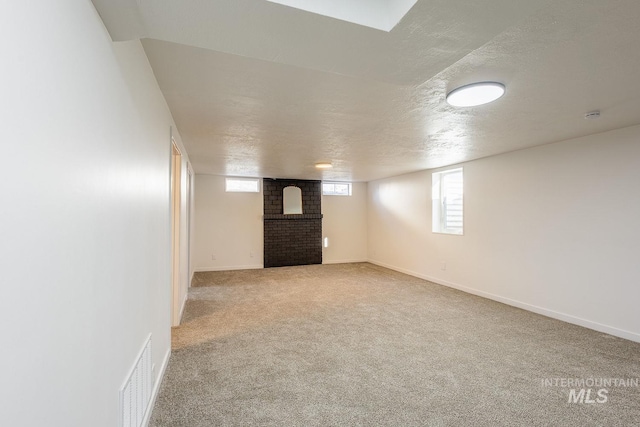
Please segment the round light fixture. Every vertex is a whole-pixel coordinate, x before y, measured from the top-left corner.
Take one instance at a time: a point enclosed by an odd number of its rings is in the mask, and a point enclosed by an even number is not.
[[[480,82],[463,86],[453,90],[446,97],[448,103],[453,106],[460,107],[471,107],[486,104],[496,100],[502,96],[505,92],[505,87],[503,84],[495,82]]]
[[[332,164],[328,162],[320,162],[315,164],[315,167],[319,169],[327,169],[332,168]]]

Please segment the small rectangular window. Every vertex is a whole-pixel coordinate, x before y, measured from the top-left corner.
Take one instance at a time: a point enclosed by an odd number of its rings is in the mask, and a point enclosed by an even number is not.
[[[323,182],[322,187],[323,191],[323,195],[331,195],[348,196],[352,196],[352,187],[351,183],[337,182]]]
[[[439,233],[456,234],[463,235],[463,169],[459,168],[440,172],[432,173],[432,231]]]
[[[260,192],[259,179],[245,178],[226,178],[226,192]]]

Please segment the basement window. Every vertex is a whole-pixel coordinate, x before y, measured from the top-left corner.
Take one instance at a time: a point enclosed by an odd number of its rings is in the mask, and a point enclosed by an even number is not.
[[[226,186],[225,188],[226,192],[256,192],[256,193],[260,191],[259,179],[245,178],[226,178]]]
[[[352,187],[351,183],[337,182],[323,182],[322,187],[323,195],[350,196],[352,195]]]
[[[432,174],[432,232],[439,233],[463,235],[463,168],[457,168]]]

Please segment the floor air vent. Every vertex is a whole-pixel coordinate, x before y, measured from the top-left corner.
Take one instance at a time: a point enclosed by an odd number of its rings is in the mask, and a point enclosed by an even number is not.
[[[152,370],[151,343],[151,336],[149,336],[120,392],[120,427],[140,427],[142,424],[147,411],[150,410],[149,405],[152,391],[153,375]]]

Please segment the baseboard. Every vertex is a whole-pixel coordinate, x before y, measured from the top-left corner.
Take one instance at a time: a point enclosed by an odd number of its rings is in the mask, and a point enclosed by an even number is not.
[[[422,274],[409,270],[397,267],[375,260],[368,259],[368,262],[383,267],[429,281],[441,285],[456,289],[471,294],[492,300],[562,321],[629,340],[636,342],[640,342],[640,334],[610,326],[571,315],[522,302],[479,290],[455,283]]]
[[[368,262],[368,260],[366,259],[348,259],[346,260],[323,260],[322,264],[335,264],[354,263],[361,263]]]
[[[220,271],[238,270],[257,269],[261,269],[265,267],[261,264],[259,265],[255,264],[253,265],[230,266],[203,267],[197,268],[193,272],[199,272]]]
[[[171,348],[168,348],[161,364],[160,370],[156,378],[148,408],[144,417],[142,424],[142,426],[147,427],[149,423],[152,413],[159,391],[161,385],[168,365],[171,352]]]

